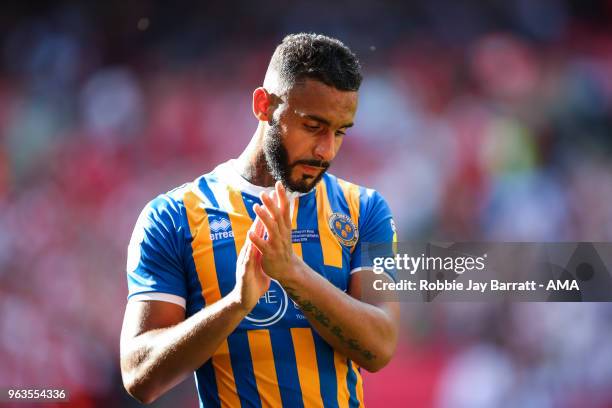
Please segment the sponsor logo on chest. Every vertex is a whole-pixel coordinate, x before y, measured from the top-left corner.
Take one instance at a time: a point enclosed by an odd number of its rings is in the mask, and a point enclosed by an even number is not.
[[[210,237],[211,241],[219,240],[224,239],[230,238],[234,238],[233,230],[232,232],[231,227],[230,221],[226,218],[219,216],[210,221]]]

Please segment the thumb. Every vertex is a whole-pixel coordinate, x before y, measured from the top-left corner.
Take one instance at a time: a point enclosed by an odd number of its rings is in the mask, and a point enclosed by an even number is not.
[[[241,249],[239,256],[239,260],[241,260],[241,263],[245,264],[249,262],[249,261],[252,257],[252,246],[253,248],[252,242],[248,239],[248,235],[247,238],[244,243],[243,247]]]

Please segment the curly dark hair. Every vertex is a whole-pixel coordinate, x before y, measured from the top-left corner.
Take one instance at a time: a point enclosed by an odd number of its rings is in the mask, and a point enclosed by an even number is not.
[[[277,47],[271,59],[268,71],[278,73],[280,83],[285,90],[307,78],[318,80],[341,91],[357,91],[362,81],[362,76],[360,72],[361,66],[356,56],[350,49],[337,39],[314,33],[288,34]]]

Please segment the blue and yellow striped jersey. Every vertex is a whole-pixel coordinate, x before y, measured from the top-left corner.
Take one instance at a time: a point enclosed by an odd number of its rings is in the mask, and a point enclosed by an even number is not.
[[[252,206],[259,202],[259,191],[271,190],[249,184],[235,169],[235,161],[229,161],[218,166],[214,171],[156,198],[147,205],[139,217],[129,246],[127,272],[130,301],[149,299],[173,302],[185,307],[187,318],[228,294],[235,285],[235,263],[255,216]],[[266,406],[271,407],[350,407],[363,405],[362,379],[357,365],[334,350],[312,329],[304,315],[279,284],[273,280],[271,286],[252,311],[220,346],[211,359],[202,365],[195,374],[201,406],[210,407]],[[377,192],[347,182],[327,173],[310,193],[291,196],[293,249],[310,267],[343,291],[347,290],[351,272],[366,267],[360,253],[361,242],[391,242],[394,238],[394,229],[388,205]]]

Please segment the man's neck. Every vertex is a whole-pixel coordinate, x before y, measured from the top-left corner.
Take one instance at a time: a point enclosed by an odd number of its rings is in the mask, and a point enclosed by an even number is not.
[[[256,133],[246,148],[237,159],[239,172],[242,177],[252,184],[263,187],[269,187],[274,186],[275,181],[269,172],[265,157],[263,150],[263,145],[261,142],[261,137]]]

